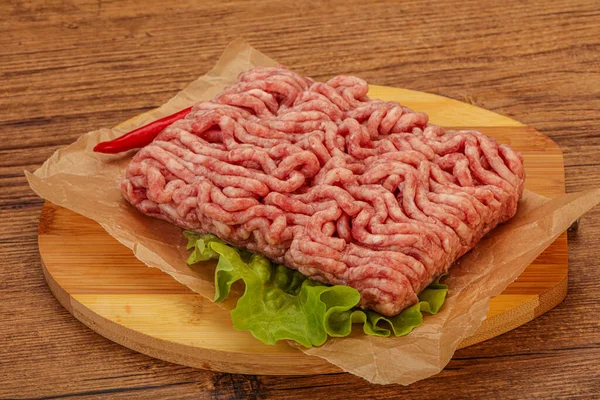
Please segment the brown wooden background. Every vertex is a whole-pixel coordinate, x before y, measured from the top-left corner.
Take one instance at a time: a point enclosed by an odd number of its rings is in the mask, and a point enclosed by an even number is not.
[[[324,1],[320,3],[251,1],[219,1],[212,4],[188,0],[142,0],[135,2],[96,0],[1,0],[0,11],[0,398],[54,398],[77,397],[130,398],[449,398],[593,397],[600,394],[600,207],[584,216],[578,233],[569,235],[570,265],[569,295],[563,304],[533,322],[500,337],[460,351],[441,375],[405,388],[372,386],[348,374],[300,377],[241,376],[197,370],[151,359],[108,341],[82,325],[59,305],[48,290],[42,275],[37,247],[37,225],[42,203],[27,186],[22,170],[34,170],[57,149],[89,130],[112,125],[157,106],[210,68],[229,41],[242,35],[255,47],[299,72],[322,80],[339,73],[357,74],[373,83],[426,91],[470,102],[527,123],[556,140],[565,152],[567,192],[600,186],[600,3],[596,1],[432,1],[414,2]]]

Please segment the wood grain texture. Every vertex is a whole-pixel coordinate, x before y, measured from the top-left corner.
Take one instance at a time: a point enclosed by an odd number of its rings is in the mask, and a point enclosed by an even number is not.
[[[190,0],[125,2],[113,0],[9,0],[0,2],[0,258],[0,398],[83,397],[114,398],[323,398],[425,398],[595,398],[600,391],[598,315],[600,308],[600,208],[591,211],[583,218],[578,232],[569,234],[569,294],[563,303],[530,323],[492,340],[459,351],[442,374],[407,387],[376,387],[348,374],[295,377],[243,376],[203,371],[158,361],[108,341],[75,320],[53,297],[44,281],[37,246],[37,230],[42,202],[28,187],[22,171],[35,169],[59,147],[72,142],[83,132],[114,124],[159,105],[212,66],[227,43],[241,35],[260,50],[301,73],[323,80],[341,72],[357,74],[372,83],[430,92],[462,100],[508,116],[533,127],[555,140],[564,151],[567,192],[600,186],[600,38],[600,10],[596,0],[503,1],[469,0],[389,3],[348,0],[317,2],[222,1],[208,4]]]
[[[96,223],[68,210],[46,202],[41,214],[38,239],[44,274],[53,293],[65,308],[91,329],[124,346],[160,359],[189,366],[223,372],[253,374],[259,371],[267,375],[305,375],[340,372],[339,368],[318,357],[310,357],[284,342],[269,347],[257,341],[247,332],[237,332],[232,327],[228,313],[210,301],[193,294],[166,274],[148,268],[136,259],[128,248],[120,245]],[[503,143],[508,143],[523,154],[527,174],[526,188],[550,197],[564,193],[564,176],[562,151],[552,140],[531,128],[511,119],[472,105],[429,93],[379,86],[370,86],[369,97],[389,101],[397,101],[413,109],[427,110],[432,123],[459,129],[477,129]],[[567,237],[564,233],[500,295],[491,300],[488,316],[479,330],[458,346],[465,347],[495,337],[530,321],[560,303],[566,295],[568,268]]]

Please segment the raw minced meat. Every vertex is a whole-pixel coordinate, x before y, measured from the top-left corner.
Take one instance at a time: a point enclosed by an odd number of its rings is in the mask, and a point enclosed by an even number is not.
[[[394,315],[417,302],[417,294],[469,250],[490,230],[515,214],[524,183],[523,161],[520,154],[477,131],[450,131],[428,123],[428,115],[415,112],[397,103],[369,99],[367,82],[354,76],[338,76],[323,84],[281,68],[256,68],[240,75],[237,82],[211,101],[198,103],[187,117],[170,125],[149,145],[140,150],[129,165],[121,185],[124,196],[142,212],[192,230],[212,233],[238,247],[261,253],[312,278],[326,283],[352,286],[361,293],[361,307],[371,308],[385,315]]]

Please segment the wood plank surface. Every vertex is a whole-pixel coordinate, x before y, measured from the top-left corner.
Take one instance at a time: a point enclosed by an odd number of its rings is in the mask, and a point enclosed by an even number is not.
[[[590,211],[582,220],[579,231],[569,234],[569,294],[562,304],[534,321],[492,340],[458,351],[444,373],[408,387],[378,387],[346,374],[294,377],[251,376],[216,373],[170,364],[136,353],[98,335],[73,318],[53,297],[44,281],[37,246],[37,229],[42,202],[28,187],[22,171],[35,169],[58,148],[75,140],[81,133],[104,126],[110,126],[157,106],[212,66],[227,43],[240,36],[265,53],[297,71],[322,80],[342,72],[356,74],[373,83],[435,93],[468,102],[518,120],[553,138],[564,151],[567,192],[600,186],[600,7],[596,0],[503,1],[422,1],[395,3],[354,1],[300,2],[239,1],[199,2],[195,1],[9,0],[0,2],[0,288],[0,398],[252,398],[447,398],[595,398],[600,391],[600,333],[597,315],[600,310],[600,208]]]

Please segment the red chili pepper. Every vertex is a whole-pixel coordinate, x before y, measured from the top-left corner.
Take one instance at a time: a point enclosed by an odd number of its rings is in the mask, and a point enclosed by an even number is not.
[[[161,131],[174,122],[184,118],[191,111],[192,107],[189,107],[171,115],[162,118],[142,127],[136,129],[113,140],[99,143],[94,148],[94,152],[113,154],[122,152],[137,148],[143,147],[151,143],[158,135]]]

